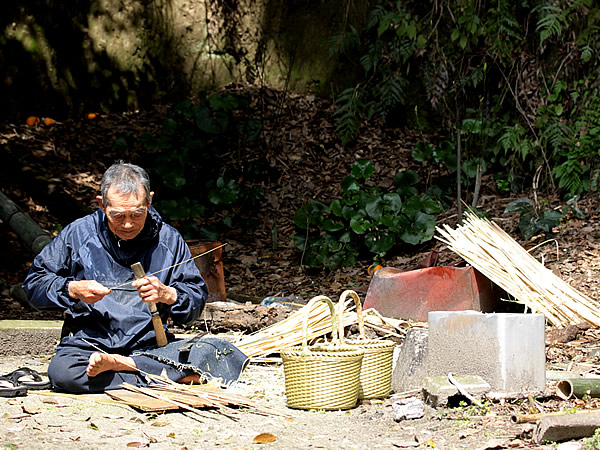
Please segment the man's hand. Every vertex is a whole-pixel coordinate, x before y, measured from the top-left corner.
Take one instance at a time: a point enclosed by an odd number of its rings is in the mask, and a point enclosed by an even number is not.
[[[140,296],[144,302],[164,303],[170,305],[174,304],[177,298],[177,291],[173,288],[165,285],[156,277],[152,276],[148,276],[143,278],[138,279],[130,284],[137,289]]]
[[[89,305],[93,304],[103,299],[112,290],[93,280],[80,280],[78,281],[72,281],[68,283],[68,292],[70,297],[81,301]]]

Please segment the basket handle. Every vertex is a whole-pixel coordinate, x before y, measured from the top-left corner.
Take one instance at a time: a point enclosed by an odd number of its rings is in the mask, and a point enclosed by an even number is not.
[[[355,291],[351,290],[346,290],[341,294],[338,304],[338,311],[339,321],[338,323],[340,340],[343,344],[344,331],[343,314],[344,313],[346,297],[349,296],[353,298],[355,304],[360,336],[361,341],[365,339],[365,330],[364,326],[362,305],[360,299],[358,295]]]
[[[337,340],[337,324],[335,311],[334,306],[332,302],[328,297],[321,295],[322,296],[317,296],[311,299],[305,307],[305,312],[303,320],[302,331],[302,347],[301,356],[308,356],[310,353],[308,349],[308,320],[312,309],[314,305],[320,302],[325,302],[328,306],[330,311],[332,322],[332,338],[334,342]]]

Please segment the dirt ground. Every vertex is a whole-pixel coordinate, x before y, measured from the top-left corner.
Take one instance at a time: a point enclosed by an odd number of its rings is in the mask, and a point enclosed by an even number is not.
[[[355,407],[344,411],[302,410],[287,408],[285,397],[285,381],[282,364],[250,364],[237,383],[228,388],[228,392],[241,394],[267,408],[266,414],[257,408],[229,408],[222,410],[203,409],[197,413],[183,410],[152,412],[117,403],[106,394],[90,395],[69,395],[48,391],[30,391],[26,397],[0,398],[0,447],[7,449],[27,449],[42,446],[48,449],[62,449],[148,447],[157,449],[246,448],[430,448],[453,449],[538,448],[556,448],[557,443],[536,444],[533,439],[536,422],[519,424],[512,420],[513,416],[525,414],[592,410],[600,408],[600,399],[593,398],[562,400],[554,394],[557,380],[564,377],[598,373],[600,365],[596,365],[600,348],[597,329],[583,327],[574,327],[559,332],[551,327],[547,331],[548,377],[546,390],[533,396],[524,393],[505,399],[481,397],[482,408],[467,403],[433,408],[425,406],[423,418],[396,421],[392,403],[405,395],[396,393],[385,399],[362,402]],[[5,356],[0,359],[0,373],[5,374],[19,367],[29,367],[44,375],[51,355],[28,355],[24,356]],[[591,437],[567,441],[571,448],[585,448]],[[423,400],[422,393],[417,393],[412,397]],[[569,362],[562,358],[571,355]]]
[[[254,409],[192,412],[144,412],[125,405],[113,404],[107,395],[79,396],[64,396],[44,391],[13,399],[0,398],[0,445],[7,449],[27,449],[31,448],[62,449],[147,447],[159,449],[242,448],[393,448],[398,447],[475,448],[522,447],[531,433],[532,425],[512,425],[510,417],[491,413],[486,415],[463,408],[455,411],[426,409],[424,418],[395,422],[391,399],[362,405],[346,411],[310,411],[289,409],[285,405],[285,391],[281,365],[250,365],[236,385],[230,389],[251,398],[272,409],[279,415],[260,415]],[[2,372],[24,364],[41,372],[45,370],[47,358],[4,358],[0,366]],[[274,442],[261,444],[254,441],[265,434]]]

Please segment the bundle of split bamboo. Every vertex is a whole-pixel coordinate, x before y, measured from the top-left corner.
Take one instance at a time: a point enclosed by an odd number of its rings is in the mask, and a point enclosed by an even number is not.
[[[463,224],[454,229],[445,224],[443,228],[435,227],[439,234],[436,238],[447,245],[453,251],[512,296],[535,312],[543,313],[553,325],[561,327],[586,321],[595,326],[600,326],[600,309],[596,301],[578,291],[541,264],[496,224],[488,220],[478,218],[473,212],[466,212]]]
[[[265,357],[274,353],[278,353],[281,349],[298,345],[302,342],[302,323],[306,306],[283,320],[272,325],[240,339],[235,345],[250,358],[256,358]],[[309,313],[307,332],[309,341],[325,335],[331,331],[331,316],[326,304],[322,302],[315,305]],[[345,327],[357,322],[356,312],[344,310],[342,320]],[[348,301],[348,305],[352,302]]]

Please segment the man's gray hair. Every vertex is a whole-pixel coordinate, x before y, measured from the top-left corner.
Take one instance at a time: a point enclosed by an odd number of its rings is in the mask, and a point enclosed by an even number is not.
[[[111,187],[124,194],[135,194],[137,199],[137,195],[140,186],[143,188],[146,202],[148,205],[151,201],[150,190],[150,181],[147,172],[139,166],[121,161],[118,161],[107,169],[102,178],[100,190],[103,201],[107,207],[108,199],[107,195],[108,191]]]

